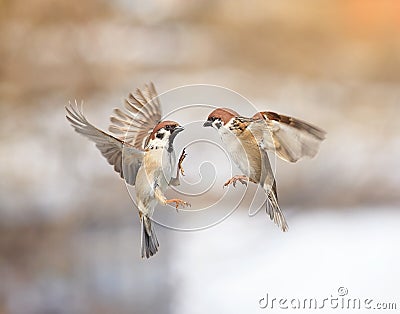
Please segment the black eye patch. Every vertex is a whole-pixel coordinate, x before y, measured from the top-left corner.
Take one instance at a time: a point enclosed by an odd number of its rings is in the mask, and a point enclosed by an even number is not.
[[[156,136],[157,138],[162,139],[163,139],[164,135],[164,133],[157,133]]]

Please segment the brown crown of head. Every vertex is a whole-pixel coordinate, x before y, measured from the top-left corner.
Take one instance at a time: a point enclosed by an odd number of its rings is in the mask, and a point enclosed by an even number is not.
[[[233,110],[228,108],[217,108],[209,114],[208,119],[209,120],[213,119],[211,118],[220,119],[225,124],[226,124],[233,118],[239,116],[239,114]]]
[[[161,129],[166,127],[167,126],[171,126],[169,127],[175,128],[180,126],[178,122],[166,120],[158,123],[154,128],[150,136],[150,139],[154,140],[155,138],[156,133]]]

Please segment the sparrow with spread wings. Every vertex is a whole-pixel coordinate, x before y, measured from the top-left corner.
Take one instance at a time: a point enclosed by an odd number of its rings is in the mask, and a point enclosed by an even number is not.
[[[317,154],[320,144],[325,138],[326,132],[306,122],[290,117],[271,112],[260,112],[249,118],[241,116],[236,112],[227,108],[218,108],[210,113],[203,127],[213,127],[218,131],[224,146],[231,158],[244,175],[235,176],[227,181],[224,186],[231,184],[235,186],[237,181],[245,185],[249,181],[258,184],[264,189],[268,199],[266,210],[270,217],[283,231],[287,231],[288,227],[285,217],[279,206],[278,201],[276,182],[267,153],[267,151],[272,151],[283,160],[294,163],[305,156],[312,158]]]
[[[109,130],[113,135],[106,133],[92,125],[85,117],[81,108],[70,104],[66,107],[67,113],[66,117],[76,131],[93,141],[102,154],[126,182],[136,188],[136,197],[141,225],[141,256],[148,258],[158,251],[159,244],[150,219],[155,207],[159,203],[165,205],[174,203],[176,208],[180,206],[189,206],[188,202],[178,199],[167,199],[164,194],[169,185],[179,185],[179,170],[183,174],[181,164],[186,155],[184,150],[179,159],[175,177],[173,172],[176,165],[176,158],[173,145],[176,135],[184,129],[175,121],[161,121],[161,108],[154,85],[151,83],[142,90],[138,89],[126,99],[125,106],[126,111],[115,109]]]

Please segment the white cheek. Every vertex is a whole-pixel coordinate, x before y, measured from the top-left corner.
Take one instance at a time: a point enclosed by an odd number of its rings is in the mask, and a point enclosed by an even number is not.
[[[155,137],[155,139],[151,141],[151,145],[161,147],[163,147],[168,143],[169,139],[169,132],[164,132],[164,135],[162,139]]]

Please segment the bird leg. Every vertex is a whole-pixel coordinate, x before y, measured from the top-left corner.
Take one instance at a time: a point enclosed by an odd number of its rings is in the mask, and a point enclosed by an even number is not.
[[[254,182],[254,180],[250,179],[250,178],[244,175],[237,175],[233,177],[232,178],[225,182],[224,187],[225,187],[231,184],[232,183],[235,188],[236,186],[236,182],[238,181],[243,184],[247,186],[248,181]]]
[[[185,173],[184,175],[184,170],[182,166],[182,163],[184,159],[185,159],[187,155],[185,149],[187,148],[184,148],[180,156],[178,163],[177,173],[176,178],[180,177],[179,176],[179,171],[184,177]]]
[[[166,205],[171,203],[175,203],[175,207],[177,211],[179,206],[185,207],[186,206],[191,206],[191,204],[180,199],[167,199],[157,184],[155,187],[155,196],[156,198],[161,204]]]
[[[171,178],[169,185],[175,186],[179,186],[180,185],[180,181],[179,177],[180,173],[183,177],[185,175],[184,172],[182,165],[183,160],[185,159],[187,155],[185,151],[185,149],[184,148],[180,156],[177,167],[176,174],[175,178]]]
[[[191,206],[190,203],[184,201],[180,199],[168,199],[170,200],[165,200],[165,204],[175,203],[175,207],[178,211],[178,207],[180,206],[184,207],[188,207]]]

